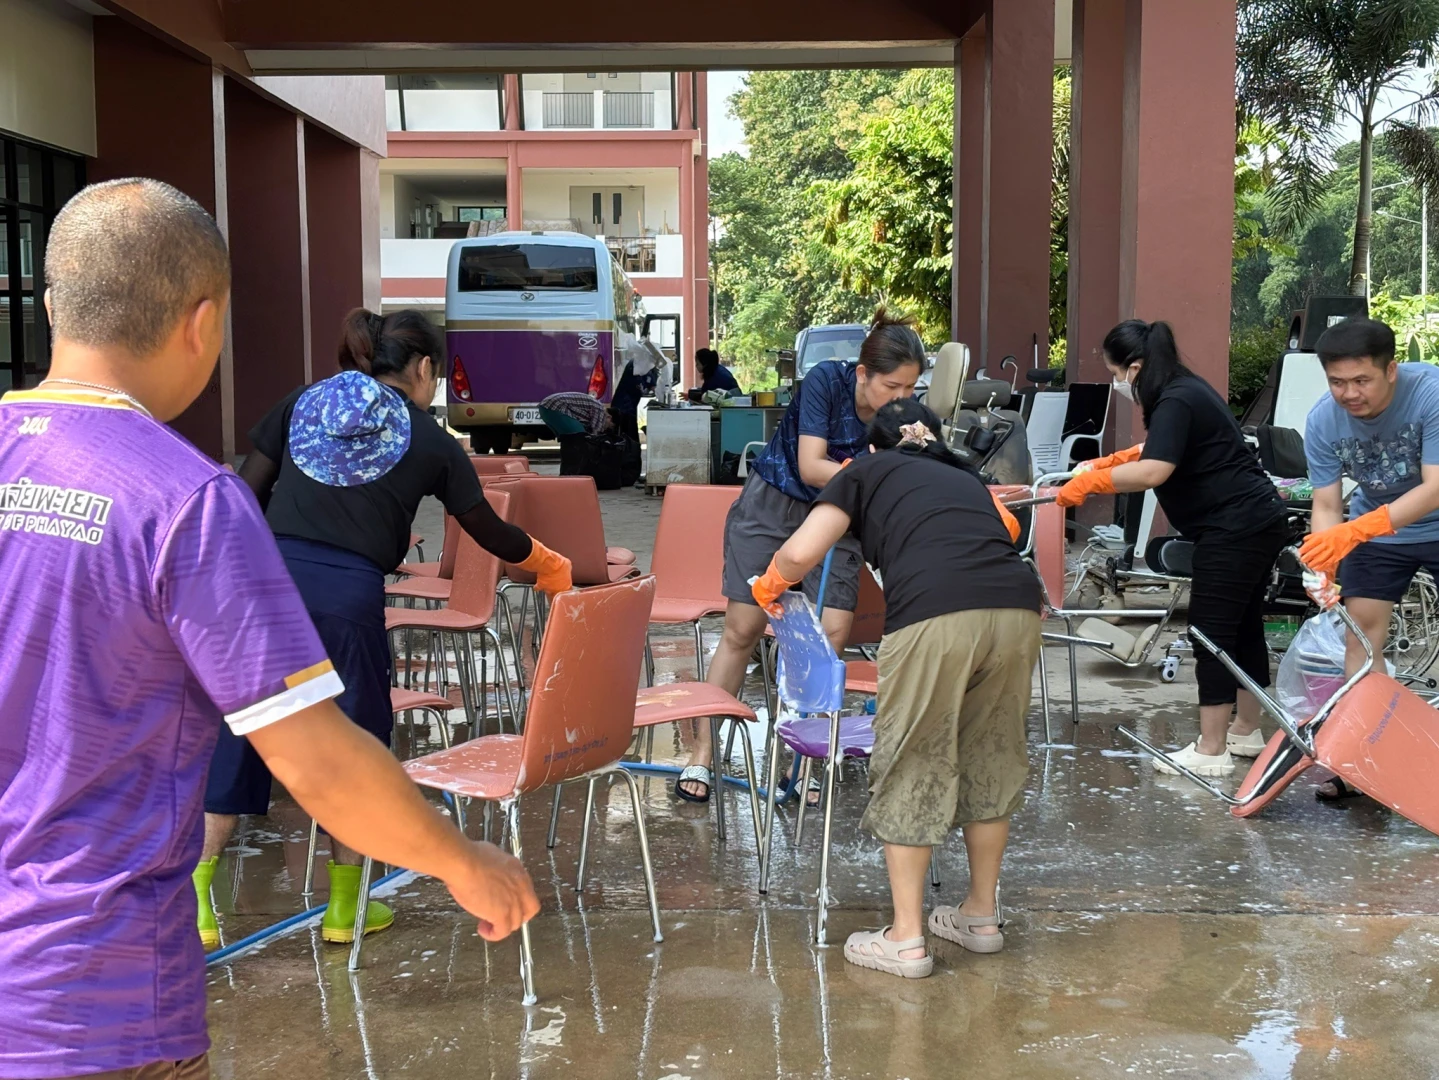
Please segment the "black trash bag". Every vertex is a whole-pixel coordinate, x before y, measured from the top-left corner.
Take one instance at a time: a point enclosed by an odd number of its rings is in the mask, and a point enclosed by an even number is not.
[[[635,484],[641,476],[641,457],[639,443],[619,433],[610,432],[602,435],[577,434],[561,436],[559,440],[561,453],[561,475],[581,475],[593,477],[598,490],[615,490]]]

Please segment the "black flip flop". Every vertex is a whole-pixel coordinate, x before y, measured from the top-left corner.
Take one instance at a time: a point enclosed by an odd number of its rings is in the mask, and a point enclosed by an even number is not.
[[[711,768],[703,766],[688,766],[680,774],[675,783],[674,790],[676,795],[682,800],[697,803],[707,803],[710,799],[714,784],[714,774]],[[696,795],[680,787],[682,783],[697,784],[703,784],[705,789],[703,795]]]
[[[1315,788],[1315,798],[1321,802],[1334,803],[1351,798],[1362,797],[1364,793],[1350,785],[1337,775],[1335,775],[1322,782]],[[1323,788],[1331,783],[1334,787],[1336,794],[1330,795],[1322,793]]]

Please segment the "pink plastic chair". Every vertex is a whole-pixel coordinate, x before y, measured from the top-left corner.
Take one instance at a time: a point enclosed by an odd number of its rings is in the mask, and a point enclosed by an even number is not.
[[[520,714],[513,699],[501,639],[495,625],[501,562],[483,549],[462,529],[456,527],[457,539],[452,545],[456,552],[455,573],[447,607],[440,609],[386,608],[386,629],[391,632],[416,630],[429,633],[443,645],[445,639],[453,639],[461,692],[471,730],[477,730],[476,723],[488,715],[484,673],[476,669],[472,635],[482,635],[482,662],[487,656],[487,641],[495,646],[498,684],[504,695],[513,725],[518,729]],[[511,494],[503,489],[486,490],[485,496],[501,520],[511,520]],[[478,712],[475,699],[475,682],[479,684]],[[412,666],[407,654],[407,671]]]
[[[663,940],[642,802],[633,777],[620,763],[632,740],[641,658],[655,588],[653,577],[642,577],[604,586],[560,594],[553,600],[553,613],[541,647],[538,672],[523,734],[484,736],[408,762],[404,768],[418,784],[467,798],[498,802],[506,815],[511,849],[521,859],[520,797],[547,787],[584,779],[589,782],[580,851],[577,888],[582,890],[596,782],[605,775],[619,774],[629,787],[656,942]],[[521,971],[525,1004],[534,1004],[533,954],[527,925],[521,931]],[[366,912],[372,861],[367,858],[363,865],[358,912]],[[358,969],[363,939],[363,914],[356,915],[360,925],[351,953],[350,969]]]
[[[668,485],[663,498],[651,566],[657,582],[657,595],[650,623],[661,625],[692,624],[695,638],[697,676],[702,682],[705,677],[702,619],[725,614],[728,602],[722,592],[724,527],[727,516],[742,488],[731,486]],[[646,650],[648,681],[653,684],[653,656]]]
[[[532,471],[528,457],[524,455],[498,455],[494,456],[478,455],[471,455],[471,460],[477,474],[481,476],[528,473]]]

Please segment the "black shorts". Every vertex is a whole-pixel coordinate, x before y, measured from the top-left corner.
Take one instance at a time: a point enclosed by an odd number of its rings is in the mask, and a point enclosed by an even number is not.
[[[1359,545],[1342,562],[1338,574],[1342,597],[1395,602],[1401,600],[1419,569],[1426,569],[1439,580],[1439,541],[1412,543],[1387,543],[1372,541]]]
[[[355,554],[321,544],[282,537],[277,542],[326,651],[345,688],[335,703],[348,717],[389,746],[393,728],[389,694],[390,656],[388,637],[384,625],[384,575],[380,568]],[[267,813],[271,794],[271,772],[246,737],[238,736],[222,725],[208,774],[204,808],[207,813],[231,815]]]
[[[793,498],[771,485],[756,473],[751,473],[741,495],[732,505],[725,522],[722,594],[731,601],[755,606],[749,579],[764,575],[775,554],[806,519],[812,505]],[[836,544],[824,600],[824,607],[847,612],[856,611],[863,560],[858,541],[847,533]],[[810,572],[803,581],[803,590],[811,602],[816,602],[823,573],[822,565]]]

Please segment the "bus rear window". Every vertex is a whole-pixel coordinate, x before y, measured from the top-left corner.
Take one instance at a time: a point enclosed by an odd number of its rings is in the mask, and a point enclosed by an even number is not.
[[[512,244],[466,247],[460,253],[457,284],[459,292],[504,291],[597,291],[598,274],[594,249],[567,245]]]

